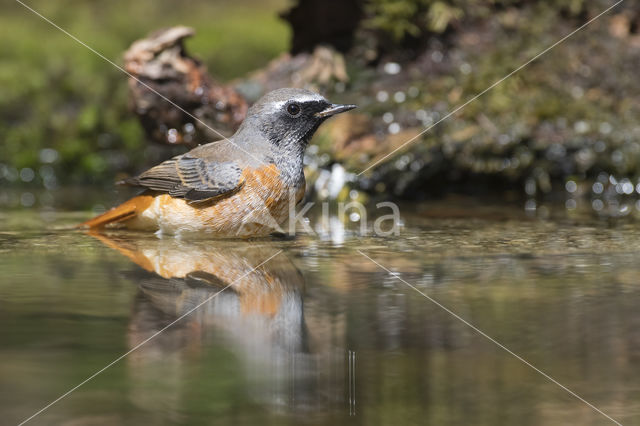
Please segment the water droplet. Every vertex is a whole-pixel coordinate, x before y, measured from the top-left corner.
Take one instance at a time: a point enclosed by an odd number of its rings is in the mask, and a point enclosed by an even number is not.
[[[624,154],[619,150],[615,150],[611,155],[611,158],[613,162],[618,164],[623,162],[624,158]]]
[[[420,92],[420,90],[415,86],[411,86],[408,90],[407,92],[410,97],[414,98],[418,96]]]
[[[574,86],[571,90],[571,94],[574,99],[579,99],[583,97],[584,93],[584,89],[578,86]]]
[[[576,200],[572,199],[568,199],[565,203],[565,205],[566,209],[571,210],[572,210],[576,209],[577,205],[577,204]]]
[[[590,129],[590,125],[588,122],[584,121],[579,121],[574,124],[574,130],[578,133],[583,134],[589,131]]]
[[[536,183],[534,179],[531,178],[526,180],[525,185],[525,190],[526,194],[531,196],[536,194],[537,187]]]
[[[392,114],[391,112],[387,112],[383,114],[382,118],[384,122],[388,124],[392,122],[393,122],[394,118],[393,112]]]
[[[355,222],[359,221],[360,219],[360,215],[356,212],[352,212],[349,216],[350,221]]]
[[[575,181],[570,180],[568,181],[567,181],[565,185],[565,189],[570,193],[574,193],[577,189],[577,185]]]
[[[172,128],[167,131],[167,139],[169,143],[176,143],[178,140],[178,133],[176,129]]]
[[[402,155],[397,161],[396,159],[395,165],[398,170],[404,170],[408,165],[410,161],[410,160],[409,156],[405,155]]]
[[[331,174],[328,183],[329,198],[336,199],[344,186],[346,182],[346,170],[340,164],[336,163],[332,165]]]
[[[385,102],[389,99],[389,95],[388,92],[382,90],[382,91],[377,92],[376,97],[377,101],[380,102]]]
[[[19,174],[20,178],[23,182],[30,182],[34,179],[35,175],[35,172],[30,168],[25,168],[21,169]]]
[[[388,126],[388,130],[390,134],[396,134],[400,132],[401,128],[399,123],[394,123],[396,122],[392,123]]]
[[[601,199],[596,199],[592,201],[592,208],[597,211],[601,211],[603,209],[604,205],[604,204]]]
[[[422,109],[420,109],[415,112],[415,114],[417,119],[421,121],[424,121],[428,119],[429,117],[428,112]]]
[[[431,55],[431,58],[434,62],[439,63],[443,60],[443,54],[439,51],[435,50]]]
[[[472,68],[470,64],[466,63],[462,63],[459,68],[462,74],[468,75],[469,74],[472,72]]]
[[[32,207],[35,202],[35,197],[32,193],[28,192],[26,192],[21,195],[20,202],[22,206],[27,207]]]
[[[594,149],[597,153],[601,153],[605,151],[606,149],[606,143],[603,141],[599,141],[594,144]]]
[[[592,187],[593,192],[596,194],[600,194],[603,192],[604,188],[603,184],[599,182],[595,182]],[[640,187],[640,184],[639,185]]]
[[[393,62],[389,62],[384,65],[384,71],[388,74],[393,75],[398,74],[401,70],[401,66],[397,63]]]
[[[394,95],[394,101],[397,103],[402,103],[406,100],[406,96],[404,92],[400,91],[396,91]]]
[[[622,184],[619,183],[615,185],[615,189],[616,193],[621,195],[623,193],[623,189]]]
[[[600,133],[605,134],[610,134],[613,129],[612,125],[611,124],[607,122],[604,122],[599,125],[599,129]]]
[[[56,161],[57,160],[59,156],[58,152],[54,149],[50,148],[43,148],[39,153],[39,158],[42,163],[52,163]]]

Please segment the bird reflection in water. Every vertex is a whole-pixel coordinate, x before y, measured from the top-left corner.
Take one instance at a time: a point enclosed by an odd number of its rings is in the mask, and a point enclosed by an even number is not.
[[[192,398],[196,387],[202,392],[222,396],[216,403],[240,406],[236,398],[247,398],[247,402],[257,402],[277,411],[305,413],[344,402],[344,353],[334,349],[329,340],[315,338],[305,323],[303,308],[304,278],[284,251],[254,270],[254,268],[279,251],[277,243],[268,241],[251,243],[198,241],[188,242],[174,239],[134,238],[130,235],[90,233],[96,238],[129,258],[141,268],[125,274],[139,286],[128,331],[128,347],[132,349],[200,304],[205,303],[127,356],[132,383],[132,400],[140,408],[157,411],[164,416],[184,412],[185,397]],[[309,338],[313,339],[314,352],[308,349]],[[198,394],[198,399],[209,397]]]

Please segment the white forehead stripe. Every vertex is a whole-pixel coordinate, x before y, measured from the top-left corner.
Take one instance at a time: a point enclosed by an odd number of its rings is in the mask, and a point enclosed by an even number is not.
[[[307,94],[299,96],[294,97],[292,100],[300,101],[301,102],[320,101],[324,101],[325,99],[324,97],[318,94],[314,93],[310,94]]]
[[[326,101],[326,99],[320,95],[316,94],[306,95],[292,97],[291,99],[284,101],[273,102],[271,103],[274,107],[279,108],[292,101],[302,102],[302,103],[306,102],[317,101]]]

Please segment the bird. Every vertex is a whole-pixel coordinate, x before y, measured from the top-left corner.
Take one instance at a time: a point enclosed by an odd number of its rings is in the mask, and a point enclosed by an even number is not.
[[[192,234],[223,238],[247,238],[265,236],[282,231],[278,228],[289,216],[290,207],[302,201],[306,186],[303,168],[304,151],[314,133],[325,120],[337,114],[354,109],[356,105],[331,103],[320,94],[305,89],[283,88],[267,93],[248,109],[246,117],[234,135],[230,138],[201,145],[183,154],[173,157],[122,183],[142,188],[143,192],[120,205],[78,226],[94,230],[106,227],[120,227],[177,236]]]

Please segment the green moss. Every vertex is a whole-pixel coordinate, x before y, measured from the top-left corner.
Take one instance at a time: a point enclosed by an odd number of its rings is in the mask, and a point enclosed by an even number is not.
[[[467,22],[479,19],[488,19],[498,10],[522,4],[520,0],[368,0],[365,5],[366,17],[363,25],[367,28],[380,31],[388,35],[397,42],[409,37],[420,38],[433,33],[441,34],[464,18]],[[554,12],[565,12],[574,16],[580,14],[584,8],[584,0],[559,0],[545,7]]]

